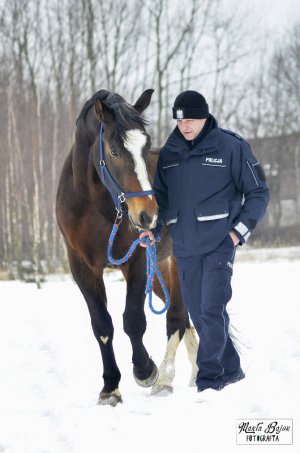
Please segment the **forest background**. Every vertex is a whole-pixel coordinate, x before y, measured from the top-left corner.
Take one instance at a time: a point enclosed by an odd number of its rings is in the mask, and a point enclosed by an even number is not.
[[[85,101],[95,92],[103,88],[117,92],[132,104],[145,88],[155,88],[155,94],[146,115],[150,122],[149,129],[154,147],[160,147],[174,126],[170,111],[175,97],[181,90],[194,89],[204,94],[208,101],[211,113],[216,117],[221,127],[234,130],[248,140],[265,168],[271,191],[271,203],[266,217],[251,239],[250,246],[276,246],[300,244],[300,18],[298,7],[291,8],[288,1],[283,4],[286,14],[269,23],[278,2],[251,2],[230,0],[96,0],[0,0],[0,7],[0,242],[0,274],[1,278],[41,279],[44,274],[67,270],[65,248],[55,220],[55,197],[61,168],[73,142],[76,119]]]

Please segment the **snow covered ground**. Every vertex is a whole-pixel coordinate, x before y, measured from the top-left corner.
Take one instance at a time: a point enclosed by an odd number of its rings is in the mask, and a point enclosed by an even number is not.
[[[150,397],[150,390],[137,387],[132,376],[130,343],[122,328],[122,314],[124,306],[125,285],[119,272],[106,274],[108,300],[115,327],[115,353],[122,375],[120,387],[124,402],[115,408],[95,405],[102,386],[102,366],[96,342],[93,336],[85,303],[79,291],[71,279],[54,278],[38,290],[35,285],[16,282],[0,282],[0,353],[1,363],[0,386],[0,453],[91,453],[104,451],[137,453],[160,452],[178,453],[184,451],[191,453],[227,452],[254,452],[269,451],[270,446],[242,446],[236,444],[236,419],[292,418],[294,427],[293,445],[276,446],[276,453],[299,452],[300,393],[299,389],[300,367],[300,331],[299,327],[300,279],[300,249],[289,249],[240,252],[235,267],[233,281],[234,295],[229,307],[232,322],[242,338],[241,353],[246,379],[217,392],[212,400],[196,393],[195,388],[188,387],[190,368],[184,345],[180,345],[176,363],[176,375],[173,394],[164,398]],[[165,344],[165,316],[155,315],[146,307],[148,328],[145,338],[145,344],[157,364],[162,360]]]

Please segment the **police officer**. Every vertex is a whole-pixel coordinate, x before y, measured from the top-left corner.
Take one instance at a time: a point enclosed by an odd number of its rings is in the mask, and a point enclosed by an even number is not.
[[[140,237],[149,236],[152,244],[158,238],[160,230],[164,224],[168,225],[173,242],[173,250],[177,261],[183,299],[200,339],[197,360],[199,370],[196,381],[198,391],[209,389],[220,390],[225,386],[243,379],[245,375],[241,368],[240,358],[229,335],[229,318],[226,307],[232,295],[231,282],[236,246],[244,244],[266,211],[269,199],[269,190],[263,170],[253,153],[248,143],[241,137],[233,132],[219,128],[216,120],[209,112],[208,105],[203,95],[195,91],[184,91],[176,97],[173,109],[173,118],[177,120],[177,125],[160,152],[154,184],[156,200],[159,207],[157,225],[154,231],[143,232]]]

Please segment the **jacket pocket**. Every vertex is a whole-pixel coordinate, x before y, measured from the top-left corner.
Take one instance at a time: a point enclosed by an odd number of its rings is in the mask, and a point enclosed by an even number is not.
[[[206,221],[217,220],[225,218],[229,216],[228,202],[225,200],[219,200],[221,201],[202,202],[197,205],[195,209],[196,216],[198,221]]]
[[[179,210],[178,209],[174,209],[167,212],[166,221],[166,225],[170,225],[176,223],[177,223],[179,214]]]

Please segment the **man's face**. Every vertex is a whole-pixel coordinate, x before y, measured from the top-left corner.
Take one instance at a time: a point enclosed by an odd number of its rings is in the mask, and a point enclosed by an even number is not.
[[[181,120],[177,120],[177,124],[180,131],[186,140],[194,140],[199,134],[204,126],[206,119],[183,119]]]

